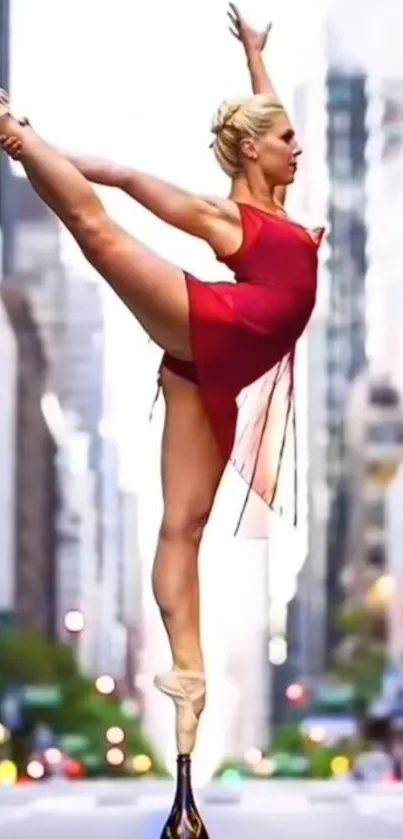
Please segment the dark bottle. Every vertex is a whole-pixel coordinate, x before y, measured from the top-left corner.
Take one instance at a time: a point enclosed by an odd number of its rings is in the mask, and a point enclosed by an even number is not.
[[[163,829],[160,839],[209,839],[208,833],[199,813],[195,802],[192,788],[191,773],[191,759],[189,755],[179,755],[177,759],[177,783],[173,806]]]

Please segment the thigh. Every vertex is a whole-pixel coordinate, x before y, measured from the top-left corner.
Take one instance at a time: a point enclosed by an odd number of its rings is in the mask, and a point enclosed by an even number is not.
[[[164,506],[164,521],[166,526],[179,530],[192,526],[196,528],[205,524],[209,516],[226,463],[214,436],[202,402],[199,389],[197,385],[178,376],[163,366],[161,377],[166,406],[166,414],[163,436],[162,459],[162,483]]]
[[[191,360],[189,303],[185,275],[183,271],[155,253],[145,245],[130,235],[106,215],[90,230],[76,233],[76,238],[85,256],[103,277],[132,312],[155,343],[176,357],[186,360]]]

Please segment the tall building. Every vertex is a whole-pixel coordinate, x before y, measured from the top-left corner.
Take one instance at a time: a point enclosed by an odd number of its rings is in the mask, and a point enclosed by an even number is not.
[[[89,605],[88,581],[92,578],[94,586],[100,584],[102,557],[103,512],[101,493],[102,480],[101,465],[101,440],[100,433],[103,408],[103,305],[100,285],[86,275],[87,268],[70,265],[66,267],[65,318],[64,375],[60,385],[62,402],[69,416],[67,437],[64,443],[60,462],[60,475],[66,507],[62,519],[60,538],[58,588],[59,615],[58,622],[59,630],[63,634],[65,611],[71,609],[84,609],[85,602],[89,610],[85,616],[86,624],[81,646],[86,648],[87,669],[96,669],[96,657],[89,639],[93,632],[91,621],[98,627],[95,605]],[[82,576],[83,561],[87,570]]]
[[[14,547],[15,533],[15,496],[14,461],[16,450],[17,349],[15,335],[1,299],[0,300],[0,373],[2,406],[0,425],[0,461],[2,465],[0,479],[0,514],[1,518],[0,529],[0,554],[2,558],[0,576],[0,626],[8,625],[12,618],[14,606],[15,574],[15,551]],[[7,89],[9,78],[9,57],[8,53],[9,37],[9,0],[0,0],[0,86]],[[0,283],[2,278],[1,262],[4,233],[4,196],[3,192],[4,178],[5,156],[0,154]]]
[[[8,89],[9,76],[9,20],[10,4],[9,0],[1,0],[0,5],[0,85],[6,89]]]
[[[9,87],[9,30],[10,26],[9,22],[10,4],[9,0],[0,0],[0,86],[8,91]],[[2,260],[2,243],[4,236],[4,210],[5,198],[4,187],[8,166],[7,158],[2,154],[0,157],[0,260]]]
[[[62,502],[58,523],[57,588],[57,623],[58,635],[65,640],[70,640],[76,649],[78,661],[85,672],[97,675],[98,671],[97,652],[100,624],[98,568],[97,520],[96,510],[95,476],[90,464],[90,451],[91,441],[89,435],[78,428],[74,418],[70,417],[65,425],[59,449],[58,469]],[[69,626],[66,618],[70,612],[79,612],[83,617],[83,626],[77,634],[69,632]]]
[[[122,547],[122,520],[121,497],[119,489],[119,469],[118,454],[114,439],[102,433],[100,449],[100,492],[98,496],[98,509],[100,524],[100,554],[101,566],[99,570],[99,579],[101,603],[101,629],[99,635],[99,664],[102,671],[109,672],[118,679],[124,678],[126,667],[127,641],[127,627],[123,619],[122,582],[124,571],[124,556]]]
[[[340,49],[341,34],[346,25],[335,6],[325,18],[316,63],[309,81],[298,93],[297,124],[304,150],[301,175],[300,204],[311,221],[325,224],[326,235],[321,251],[317,302],[308,333],[308,422],[309,498],[308,557],[299,576],[297,617],[300,671],[312,677],[319,676],[325,667],[328,654],[335,643],[334,611],[343,596],[341,574],[345,560],[349,507],[349,491],[346,479],[345,415],[350,385],[366,366],[366,294],[368,225],[366,199],[368,139],[368,87],[366,72]]]
[[[15,527],[16,509],[15,462],[17,447],[17,396],[18,374],[18,357],[16,337],[2,300],[0,296],[0,388],[2,407],[0,414],[0,555],[0,628],[11,624],[13,619],[16,569],[15,564],[15,548],[16,536]]]
[[[349,511],[345,566],[343,575],[345,592],[349,602],[361,606],[371,597],[371,592],[388,572],[387,542],[387,501],[388,489],[395,476],[403,456],[403,416],[399,394],[388,376],[376,374],[367,371],[357,378],[350,391],[346,412],[346,439],[347,459],[346,474],[349,490]]]
[[[326,81],[328,122],[327,137],[327,159],[331,189],[328,208],[328,235],[329,255],[328,266],[330,285],[325,347],[326,365],[326,429],[327,433],[326,476],[330,502],[327,532],[327,588],[328,610],[327,644],[330,651],[335,643],[334,610],[342,597],[340,576],[345,559],[349,504],[348,488],[345,475],[346,458],[345,431],[346,402],[350,385],[364,368],[366,363],[365,279],[367,274],[365,199],[367,129],[366,125],[367,109],[366,77],[364,73],[332,65],[329,69]]]
[[[329,5],[329,131],[333,130],[333,140],[328,136],[329,151],[333,150],[334,166],[328,156],[335,205],[344,215],[332,219],[332,225],[344,230],[343,260],[338,263],[337,244],[333,239],[329,269],[332,277],[330,311],[335,314],[329,321],[327,344],[334,348],[328,355],[328,396],[329,438],[327,478],[332,494],[327,543],[328,561],[328,591],[333,593],[333,602],[344,595],[340,588],[340,564],[346,564],[345,580],[354,576],[354,564],[372,578],[383,575],[387,569],[385,504],[386,484],[368,478],[364,467],[370,454],[377,458],[382,449],[383,467],[389,470],[389,457],[397,458],[399,450],[399,389],[401,401],[401,322],[403,307],[401,284],[401,253],[399,217],[403,179],[402,157],[403,121],[402,65],[399,34],[403,20],[402,9],[392,0],[355,1],[340,0]],[[341,293],[340,307],[349,321],[342,345],[342,331],[337,321],[337,288]],[[350,438],[353,428],[362,428],[361,451],[357,453]],[[331,426],[338,415],[338,404],[345,407],[340,433]],[[337,273],[346,287],[338,285],[333,279]],[[329,625],[329,644],[335,641]],[[354,384],[345,391],[346,378]],[[352,288],[349,262],[355,278]]]
[[[6,158],[3,170],[2,195],[2,217],[3,239],[2,266],[3,281],[9,285],[17,284],[26,288],[32,305],[33,314],[38,324],[48,366],[48,386],[50,390],[60,394],[66,373],[64,356],[66,320],[66,288],[67,278],[61,261],[60,246],[60,225],[56,218],[34,192],[26,177],[19,177],[14,174]]]
[[[43,400],[46,390],[47,367],[40,338],[25,292],[19,289],[4,286],[1,291],[1,297],[16,338],[18,367],[15,464],[15,487],[13,603],[13,623],[18,626],[37,629],[50,637],[55,637],[56,579],[56,562],[58,495],[56,465],[55,461],[57,448],[43,411]]]
[[[143,629],[143,570],[139,539],[139,499],[137,494],[126,490],[121,492],[120,508],[121,512],[121,545],[118,590],[119,618],[126,628],[127,635],[126,644],[126,670],[125,677],[126,685],[141,707],[141,698],[137,690],[137,678],[141,664],[140,653],[143,641],[142,635]]]
[[[79,267],[68,266],[68,280],[65,293],[65,374],[62,383],[62,400],[75,415],[80,428],[91,436],[91,458],[93,468],[98,458],[97,451],[97,443],[103,411],[104,324],[102,291],[99,281],[90,278],[87,266]]]
[[[325,225],[326,233],[319,252],[318,284],[316,305],[307,332],[306,366],[307,430],[306,438],[308,466],[307,497],[308,538],[307,556],[299,575],[295,602],[290,611],[289,627],[292,638],[294,670],[288,681],[302,676],[312,678],[321,674],[324,668],[327,597],[326,592],[326,536],[328,509],[328,492],[325,478],[326,464],[326,372],[325,364],[326,324],[329,308],[329,275],[327,267],[328,245],[328,207],[330,188],[326,155],[327,145],[326,79],[328,70],[324,52],[324,31],[318,39],[317,54],[307,81],[296,90],[294,122],[303,150],[297,184],[296,209],[303,217],[304,223],[314,226]],[[284,709],[284,689],[280,698]]]

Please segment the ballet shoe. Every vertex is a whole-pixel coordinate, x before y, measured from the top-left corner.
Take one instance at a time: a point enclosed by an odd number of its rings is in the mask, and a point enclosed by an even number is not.
[[[197,735],[200,713],[195,710],[202,699],[203,705],[206,692],[206,683],[204,673],[199,671],[181,670],[173,670],[155,675],[154,683],[155,687],[174,701],[176,714],[176,741],[179,755],[190,755],[194,749]]]

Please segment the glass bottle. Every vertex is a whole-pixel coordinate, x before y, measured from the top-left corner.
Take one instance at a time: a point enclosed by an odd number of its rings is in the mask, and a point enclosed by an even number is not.
[[[178,755],[177,762],[177,784],[172,808],[159,839],[209,839],[208,833],[199,813],[194,797],[192,788],[191,771],[191,759],[189,755]]]

